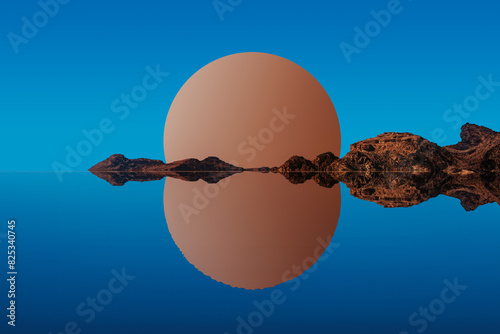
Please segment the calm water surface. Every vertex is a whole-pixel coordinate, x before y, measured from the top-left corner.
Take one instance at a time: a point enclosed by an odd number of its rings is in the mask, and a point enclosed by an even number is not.
[[[390,209],[352,197],[344,184],[324,189],[309,181],[302,185],[289,184],[280,174],[239,174],[208,188],[204,181],[188,182],[172,179],[140,183],[131,181],[121,187],[115,187],[89,173],[65,174],[64,182],[59,182],[53,173],[1,173],[0,203],[3,223],[0,232],[0,247],[5,255],[2,267],[6,268],[7,220],[14,217],[17,222],[17,325],[14,330],[6,324],[7,282],[2,280],[2,333],[148,333],[421,333],[500,333],[500,209],[497,204],[485,205],[467,213],[456,199],[440,196],[415,207]]]

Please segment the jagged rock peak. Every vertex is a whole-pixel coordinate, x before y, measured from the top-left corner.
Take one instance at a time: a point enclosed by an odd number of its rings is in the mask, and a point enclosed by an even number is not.
[[[339,159],[336,155],[330,152],[326,152],[319,155],[312,161],[315,166],[316,166],[317,170],[324,171],[326,171],[328,167],[329,166],[335,161]]]
[[[129,159],[121,154],[113,154],[108,158],[91,167],[88,171],[106,171],[139,172],[151,172],[174,171],[242,171],[244,168],[237,167],[225,162],[218,158],[213,156],[200,160],[192,158],[166,163],[160,160],[155,160],[142,158],[134,159]]]
[[[89,171],[134,171],[148,169],[156,169],[165,165],[164,161],[141,158],[137,159],[130,159],[126,158],[123,154],[113,154],[108,158],[98,163],[90,168]]]

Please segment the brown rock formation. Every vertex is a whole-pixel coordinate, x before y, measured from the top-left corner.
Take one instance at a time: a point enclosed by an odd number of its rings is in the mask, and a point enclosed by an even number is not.
[[[317,156],[312,162],[316,167],[316,170],[322,171],[326,171],[331,164],[339,159],[339,158],[332,153],[331,152],[327,152]]]
[[[450,165],[454,163],[454,158],[452,154],[433,143],[419,136],[408,133],[385,133],[374,138],[368,139],[351,145],[351,149],[343,158],[332,163],[328,168],[329,171],[359,171],[363,170],[386,171],[411,171],[429,173],[445,169]]]
[[[281,173],[293,171],[296,172],[314,172],[317,170],[317,166],[314,163],[307,159],[301,156],[293,156],[288,160],[281,166],[278,169]]]
[[[95,165],[89,169],[89,171],[108,172],[116,171],[125,172],[154,172],[177,171],[227,171],[240,172],[244,170],[243,168],[232,165],[223,161],[216,157],[208,157],[203,160],[193,159],[189,159],[181,160],[170,163],[165,163],[160,160],[154,160],[142,158],[136,159],[129,159],[121,154],[114,154],[105,160]]]
[[[107,159],[95,165],[89,169],[93,174],[116,186],[121,186],[130,181],[138,181],[142,182],[146,181],[159,180],[165,177],[171,177],[192,182],[201,179],[209,183],[216,183],[222,179],[244,170],[243,168],[237,167],[223,161],[215,157],[209,157],[203,160],[193,159],[187,159],[173,162],[167,164],[160,160],[154,160],[142,158],[136,159],[129,159],[120,154],[114,154]]]
[[[351,145],[351,150],[340,160],[331,153],[324,153],[312,161],[295,156],[279,167],[272,168],[271,171],[280,173],[291,182],[298,184],[313,178],[320,186],[331,186],[338,181],[345,183],[350,189],[352,195],[361,199],[375,202],[385,207],[409,207],[428,200],[441,194],[459,199],[463,207],[468,211],[476,209],[480,205],[496,202],[500,204],[500,134],[487,128],[466,123],[462,128],[461,141],[454,145],[442,147],[419,136],[408,133],[386,133]]]
[[[461,135],[461,142],[453,145],[443,147],[444,150],[452,154],[455,158],[455,166],[459,168],[479,172],[500,172],[500,133],[494,131],[485,127],[467,123],[462,128]]]
[[[442,147],[419,136],[408,133],[400,133],[390,132],[352,144],[350,152],[340,159],[330,152],[322,153],[312,161],[300,156],[293,156],[279,167],[243,168],[234,166],[214,157],[209,157],[203,160],[187,159],[166,164],[159,160],[141,159],[127,159],[122,155],[116,154],[90,168],[90,171],[114,185],[122,185],[128,181],[140,181],[159,180],[166,176],[191,181],[202,179],[210,183],[215,183],[228,176],[245,171],[280,173],[289,181],[295,184],[303,183],[311,179],[319,185],[325,187],[331,187],[340,181],[348,186],[352,195],[361,199],[375,202],[385,207],[409,207],[428,200],[441,194],[459,199],[463,207],[468,211],[476,209],[480,205],[496,202],[500,205],[500,134],[488,128],[467,123],[462,127],[461,142],[454,145]]]
[[[408,133],[385,133],[374,138],[364,140],[351,145],[350,153],[329,165],[328,170],[335,172],[368,170],[375,171],[409,171],[421,173],[432,173],[443,171],[454,173],[461,171],[491,172],[500,170],[500,134],[488,128],[467,123],[462,128],[461,135],[462,141],[452,146],[441,147],[419,136]]]

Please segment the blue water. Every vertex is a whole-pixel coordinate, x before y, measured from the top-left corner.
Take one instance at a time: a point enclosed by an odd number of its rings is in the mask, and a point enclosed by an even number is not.
[[[0,173],[2,188],[0,195],[2,222],[0,226],[1,254],[6,254],[7,219],[16,218],[17,251],[16,328],[8,327],[6,315],[8,285],[1,279],[1,333],[303,333],[420,333],[500,333],[500,209],[497,204],[484,205],[472,212],[465,212],[458,200],[441,196],[411,208],[385,209],[376,204],[351,197],[348,188],[342,185],[342,206],[340,218],[332,243],[334,252],[297,280],[262,290],[248,290],[231,287],[205,276],[185,259],[170,236],[163,210],[164,180],[140,183],[131,181],[122,187],[115,187],[89,173],[69,173],[61,184],[52,173]],[[121,272],[123,268],[130,277],[121,291],[112,295],[112,300],[90,320],[90,313],[80,316],[76,308],[108,287],[114,271]],[[437,306],[446,281],[454,282],[455,277],[466,288],[430,321],[419,315],[413,319],[419,323],[412,327],[408,318],[421,307]],[[261,302],[278,295],[279,303],[265,316],[256,315],[254,301]],[[238,317],[256,325],[238,329]],[[6,264],[6,256],[2,255],[0,259]]]

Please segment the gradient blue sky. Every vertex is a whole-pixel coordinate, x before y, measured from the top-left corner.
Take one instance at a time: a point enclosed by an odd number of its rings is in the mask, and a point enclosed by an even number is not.
[[[495,81],[500,81],[499,3],[495,1],[459,1],[401,0],[401,10],[359,54],[353,54],[351,63],[347,63],[339,47],[340,42],[353,43],[355,26],[363,28],[372,18],[369,11],[386,9],[389,1],[243,1],[221,21],[211,1],[72,1],[59,7],[59,11],[28,43],[19,46],[19,53],[15,53],[8,37],[9,32],[21,34],[23,16],[30,20],[40,8],[36,1],[9,1],[0,3],[0,52],[3,60],[0,64],[0,140],[3,144],[0,171],[29,170],[51,171],[53,161],[65,162],[67,144],[74,148],[84,137],[80,131],[96,128],[102,118],[110,118],[116,127],[74,170],[84,170],[113,153],[122,153],[129,157],[164,158],[162,141],[164,124],[170,104],[183,83],[202,66],[225,55],[248,51],[272,53],[292,60],[313,74],[328,92],[337,110],[342,130],[342,155],[348,151],[349,144],[388,131],[409,131],[431,139],[434,128],[441,127],[448,138],[441,144],[450,144],[459,140],[459,131],[442,118],[445,111],[475,92],[479,76],[492,75]],[[171,75],[122,121],[111,110],[111,102],[142,82],[147,66],[157,66]],[[500,87],[461,123],[468,121],[500,130]]]

